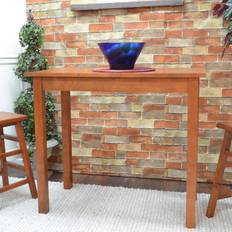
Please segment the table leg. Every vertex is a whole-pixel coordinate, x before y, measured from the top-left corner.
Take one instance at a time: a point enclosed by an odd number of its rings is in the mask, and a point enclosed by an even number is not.
[[[71,111],[70,96],[70,92],[62,91],[61,93],[61,97],[62,125],[62,135],[63,153],[62,157],[63,163],[63,170],[64,174],[63,175],[64,185],[64,189],[68,189],[72,188],[73,184],[72,177],[72,153],[71,134]]]
[[[193,79],[189,80],[188,87],[188,146],[187,169],[187,189],[186,212],[186,226],[189,228],[196,228],[196,198],[197,190],[196,192],[197,186],[197,169],[198,147],[198,131],[199,125],[198,127],[199,115],[199,79]]]
[[[49,209],[49,204],[48,181],[48,163],[47,159],[46,128],[46,118],[45,97],[45,93],[42,88],[42,80],[39,78],[34,78],[33,82],[34,96],[34,114],[35,126],[36,160],[36,164],[38,191],[38,195],[39,213],[48,213]]]

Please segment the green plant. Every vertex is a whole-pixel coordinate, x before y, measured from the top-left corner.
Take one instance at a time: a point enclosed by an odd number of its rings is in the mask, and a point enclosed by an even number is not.
[[[226,50],[232,43],[232,0],[224,0],[220,3],[218,3],[214,6],[213,11],[213,15],[218,17],[223,16],[223,20],[228,23],[227,33],[224,40],[224,46],[222,54],[222,58],[223,57]]]
[[[25,52],[21,53],[18,57],[18,61],[17,63],[15,72],[16,76],[26,82],[32,83],[32,79],[30,78],[26,78],[24,77],[24,73],[29,70],[34,71],[43,70],[48,68],[48,65],[47,58],[41,55],[41,47],[43,43],[43,41],[44,29],[34,21],[33,17],[30,10],[28,18],[28,22],[22,27],[19,34],[19,38],[21,46],[25,48]]]
[[[48,68],[47,58],[41,54],[41,47],[43,43],[43,39],[44,29],[35,22],[32,16],[31,12],[29,12],[28,20],[26,24],[21,28],[19,35],[20,44],[25,47],[25,51],[18,56],[18,60],[15,71],[16,76],[21,79],[25,82],[28,82],[30,87],[21,92],[20,95],[15,102],[15,112],[17,113],[24,114],[28,116],[28,120],[23,123],[25,135],[26,140],[29,147],[30,155],[32,155],[34,150],[35,141],[34,128],[34,96],[32,86],[32,78],[25,78],[24,74],[27,71],[43,70]],[[57,133],[55,121],[54,117],[55,109],[55,104],[54,99],[50,93],[46,93],[46,116],[47,136],[47,140],[54,138],[54,139],[59,140],[59,137]]]

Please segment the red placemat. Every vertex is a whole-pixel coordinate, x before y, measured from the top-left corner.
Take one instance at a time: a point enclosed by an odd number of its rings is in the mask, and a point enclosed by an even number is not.
[[[151,72],[156,70],[154,68],[144,67],[135,67],[134,69],[122,70],[113,70],[107,67],[101,67],[97,68],[94,68],[93,71],[96,72],[102,72],[117,73],[127,73],[142,72]]]

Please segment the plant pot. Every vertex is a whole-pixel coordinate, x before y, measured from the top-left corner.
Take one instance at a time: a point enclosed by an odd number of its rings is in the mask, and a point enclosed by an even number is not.
[[[49,158],[52,154],[52,152],[53,148],[59,144],[57,140],[53,139],[51,139],[47,141],[47,158]],[[23,164],[23,160],[21,155],[19,155],[11,157],[11,159],[9,158],[10,161],[15,163],[18,164],[22,165]],[[35,166],[35,153],[34,155],[31,159],[32,165]],[[19,147],[19,144],[16,145]]]

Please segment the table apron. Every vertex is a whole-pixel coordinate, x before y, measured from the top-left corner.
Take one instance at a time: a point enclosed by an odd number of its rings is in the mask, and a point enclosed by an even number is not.
[[[42,86],[43,90],[58,91],[91,91],[114,92],[139,93],[150,93],[148,92],[163,93],[167,92],[170,93],[188,93],[188,86],[189,80],[181,78],[182,79],[164,78],[138,79],[124,78],[126,79],[106,78],[103,79],[99,78],[57,78],[51,77],[53,78],[41,78],[42,82]]]

